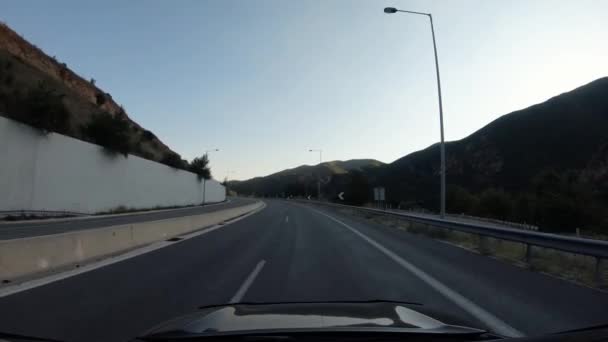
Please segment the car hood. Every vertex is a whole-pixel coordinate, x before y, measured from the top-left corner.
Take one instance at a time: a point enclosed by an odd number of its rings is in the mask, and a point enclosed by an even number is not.
[[[481,333],[482,330],[447,324],[424,314],[419,309],[423,306],[388,302],[377,302],[355,303],[350,302],[330,303],[323,303],[289,303],[267,304],[239,304],[218,306],[203,308],[197,312],[168,321],[149,331],[144,335],[189,334],[200,334],[211,335],[221,333],[240,333],[266,331],[300,330],[321,329],[329,331],[337,329],[351,328],[348,330],[365,329],[391,330],[402,329],[406,331],[442,333]]]

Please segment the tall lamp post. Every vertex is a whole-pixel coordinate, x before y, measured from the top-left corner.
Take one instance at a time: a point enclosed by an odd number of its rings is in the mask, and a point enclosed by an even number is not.
[[[317,191],[317,200],[321,201],[321,179],[320,170],[318,174]],[[309,149],[309,152],[318,152],[319,154],[319,166],[322,162],[322,149]]]
[[[391,7],[387,7],[383,11],[388,14],[392,14],[398,12],[427,16],[430,21],[434,52],[436,72],[439,106],[440,128],[440,136],[441,140],[440,145],[440,175],[441,179],[440,202],[440,217],[445,218],[446,202],[446,178],[445,151],[444,133],[443,112],[441,89],[437,50],[434,29],[432,15],[428,13],[417,12],[413,11],[401,10]]]
[[[203,205],[207,204],[206,203],[206,178],[203,178]],[[220,150],[218,148],[214,148],[216,149],[206,150],[204,155],[208,162],[208,153],[211,152],[216,152]]]

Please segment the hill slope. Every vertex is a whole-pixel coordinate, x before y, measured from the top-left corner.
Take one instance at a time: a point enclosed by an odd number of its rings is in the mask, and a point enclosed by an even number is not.
[[[285,170],[263,177],[258,177],[244,181],[230,181],[230,188],[242,194],[255,194],[261,196],[282,196],[286,194],[290,194],[296,196],[301,196],[316,195],[317,189],[317,181],[319,176],[324,184],[326,184],[339,175],[343,175],[355,172],[364,172],[385,165],[382,162],[371,159],[353,159],[355,160],[325,162],[317,165],[304,165],[294,168]]]
[[[540,175],[552,171],[562,175],[569,172],[580,172],[588,168],[593,160],[597,160],[608,142],[608,78],[602,78],[588,84],[550,99],[545,102],[502,116],[463,140],[446,143],[448,184],[461,186],[472,192],[478,192],[491,187],[501,188],[509,192],[530,191]],[[403,193],[410,192],[426,207],[436,208],[437,197],[432,193],[425,195],[426,191],[416,191],[420,189],[438,189],[439,145],[434,145],[426,149],[410,154],[388,165],[381,174],[391,187],[394,200],[403,199]]]
[[[608,231],[608,220],[604,214],[608,201],[608,77],[604,77],[536,105],[502,116],[464,139],[446,143],[447,167],[447,211],[454,213],[462,213],[537,224],[546,229],[558,230],[584,227]],[[344,191],[348,202],[359,204],[372,200],[372,186],[385,186],[387,198],[393,205],[410,208],[420,208],[437,211],[439,204],[439,145],[435,144],[425,149],[409,154],[389,164],[373,168],[365,168],[361,171],[337,173],[323,186],[323,195],[333,200],[338,192]],[[299,195],[302,189],[315,189],[308,178],[296,178],[280,183],[273,183],[274,187],[266,187],[266,183],[258,183],[255,192],[259,194],[280,193]]]
[[[603,214],[608,202],[608,78],[601,78],[571,91],[552,98],[542,103],[503,116],[462,140],[447,143],[447,211],[455,213],[463,213],[538,224],[548,230],[569,230],[575,227],[584,227],[604,231],[608,229],[608,222]],[[426,149],[410,154],[388,165],[375,175],[387,189],[387,195],[390,200],[403,206],[437,210],[439,202],[439,145],[434,145]]]
[[[83,131],[82,127],[91,121],[96,114],[116,117],[126,121],[129,128],[128,134],[130,153],[152,160],[161,161],[169,156],[174,158],[177,154],[164,144],[152,133],[131,120],[125,110],[112,99],[111,95],[96,87],[93,80],[89,81],[85,80],[55,58],[47,55],[41,50],[24,39],[6,25],[0,22],[0,113],[16,120],[27,122],[25,115],[38,115],[37,111],[54,109],[67,114],[67,127],[55,131],[78,139],[91,141]]]

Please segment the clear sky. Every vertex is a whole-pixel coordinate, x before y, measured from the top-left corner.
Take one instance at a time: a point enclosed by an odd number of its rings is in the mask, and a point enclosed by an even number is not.
[[[385,5],[434,14],[444,101],[446,139],[453,140],[463,138],[501,115],[537,103],[608,74],[608,1],[472,0],[467,1],[333,0],[283,1],[224,0],[156,1],[147,0],[59,1],[1,0],[0,19],[50,55],[54,55],[85,78],[93,78],[123,106],[134,120],[151,131],[188,160],[214,147],[222,150],[210,155],[213,176],[221,180],[231,169],[230,178],[244,179],[318,161],[318,155],[307,152],[309,148],[322,148],[324,160],[368,158],[389,162],[439,141],[438,109],[431,35],[428,19],[422,16],[382,13]]]

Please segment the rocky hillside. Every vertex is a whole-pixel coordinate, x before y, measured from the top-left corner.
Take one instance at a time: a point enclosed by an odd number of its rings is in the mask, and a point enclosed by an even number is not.
[[[97,117],[105,115],[124,121],[127,132],[127,142],[128,152],[151,160],[160,161],[171,159],[180,159],[178,155],[161,142],[152,132],[148,131],[129,118],[125,109],[114,101],[111,95],[95,85],[93,80],[85,80],[54,56],[50,57],[41,50],[20,36],[5,24],[0,23],[0,112],[4,115],[30,124],[39,123],[43,118],[31,118],[44,110],[58,113],[46,123],[51,126],[50,130],[95,143],[100,143],[88,135],[84,127]]]

